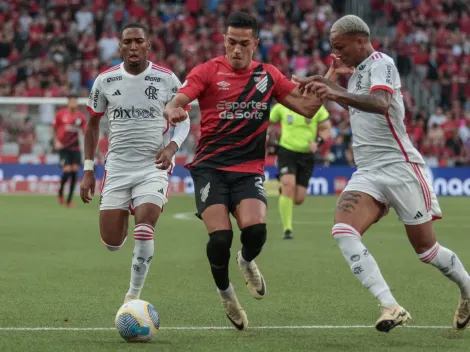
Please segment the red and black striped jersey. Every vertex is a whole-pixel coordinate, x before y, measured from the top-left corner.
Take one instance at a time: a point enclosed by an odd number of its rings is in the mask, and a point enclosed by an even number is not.
[[[269,110],[272,98],[281,101],[295,88],[295,84],[289,81],[278,69],[271,65],[253,61],[248,69],[235,71],[225,57],[217,57],[203,64],[196,66],[189,74],[178,92],[187,95],[191,100],[198,99],[201,113],[201,134],[194,159],[187,168],[204,167],[236,172],[250,172],[264,174],[265,147],[266,131],[269,124]]]
[[[63,149],[74,150],[79,150],[79,132],[80,130],[84,132],[86,125],[86,121],[85,114],[79,110],[72,112],[68,108],[64,108],[56,112],[54,121],[53,126],[56,131],[57,138],[62,145],[63,145]]]

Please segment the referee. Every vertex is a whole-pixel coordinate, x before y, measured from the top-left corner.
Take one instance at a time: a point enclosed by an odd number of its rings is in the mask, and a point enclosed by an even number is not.
[[[322,143],[330,137],[331,127],[328,112],[323,105],[312,119],[308,119],[292,111],[280,104],[276,104],[270,112],[270,124],[281,123],[281,134],[277,156],[277,161],[281,186],[280,191],[279,204],[279,208],[284,234],[284,239],[291,239],[293,228],[292,224],[293,214],[293,205],[299,205],[303,203],[305,199],[310,178],[313,172],[314,167],[315,153]]]

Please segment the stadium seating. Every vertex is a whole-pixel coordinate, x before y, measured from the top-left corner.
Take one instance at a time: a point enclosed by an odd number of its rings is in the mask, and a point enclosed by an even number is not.
[[[403,79],[403,94],[407,110],[406,121],[414,143],[422,151],[426,151],[429,160],[441,166],[470,165],[470,11],[468,1],[462,0],[399,0],[365,0],[354,2],[344,0],[290,1],[247,0],[149,1],[128,0],[115,2],[106,0],[90,1],[72,0],[28,2],[12,0],[0,8],[0,97],[61,97],[72,92],[86,98],[96,76],[101,70],[121,62],[117,50],[118,33],[123,24],[137,20],[149,26],[153,50],[150,59],[158,64],[174,71],[182,80],[194,66],[224,52],[223,39],[224,19],[231,11],[244,10],[253,14],[261,21],[260,44],[254,59],[274,63],[286,76],[323,74],[328,66],[330,49],[328,38],[329,27],[344,12],[352,9],[351,3],[364,3],[371,6],[361,6],[359,14],[370,23],[376,49],[389,54],[395,59]],[[28,115],[37,123],[36,138],[40,146],[34,146],[33,152],[50,152],[50,129],[44,126],[54,111],[54,106],[30,111],[21,104],[12,109],[2,109],[0,123],[0,153],[20,152],[10,144],[16,142],[21,131],[21,120]],[[350,151],[351,137],[347,113],[337,106],[328,105],[334,127],[332,138],[321,151],[320,160],[328,165],[348,162],[336,159],[330,147],[339,143],[346,151]],[[429,135],[432,126],[427,123],[442,107],[436,128],[444,131],[444,138],[430,144]],[[197,128],[192,128],[192,135],[179,153],[192,154],[197,137]],[[197,116],[193,113],[193,123],[197,124]]]

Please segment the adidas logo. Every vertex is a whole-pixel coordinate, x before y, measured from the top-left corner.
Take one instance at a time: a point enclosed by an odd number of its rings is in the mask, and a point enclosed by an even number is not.
[[[119,90],[117,90],[111,95],[114,96],[120,96],[121,94]]]
[[[420,211],[418,211],[414,218],[415,220],[420,218],[424,216],[423,215]]]
[[[163,188],[162,188],[158,190],[158,193],[164,194],[164,192]]]

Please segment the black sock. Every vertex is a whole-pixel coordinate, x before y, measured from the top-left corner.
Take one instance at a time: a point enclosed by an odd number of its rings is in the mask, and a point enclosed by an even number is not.
[[[259,255],[266,240],[267,235],[266,224],[255,224],[242,229],[241,237],[242,249],[242,255],[244,259],[248,262],[253,260]]]
[[[207,256],[209,260],[213,277],[217,287],[221,290],[226,290],[230,285],[228,270],[229,266],[230,252],[233,236],[233,230],[221,230],[209,234],[209,240],[207,244]]]
[[[71,203],[73,195],[76,182],[77,172],[72,172],[71,175],[71,181],[68,198],[67,203]]]
[[[64,186],[68,179],[70,175],[70,173],[68,172],[64,172],[62,175],[60,187],[58,195],[60,196],[64,196],[63,195]]]

